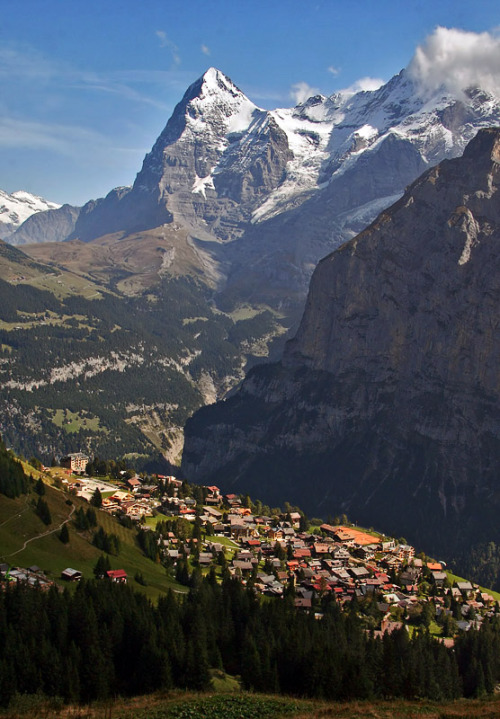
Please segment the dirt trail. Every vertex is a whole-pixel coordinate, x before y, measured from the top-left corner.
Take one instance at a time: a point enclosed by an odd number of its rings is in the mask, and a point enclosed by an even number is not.
[[[22,547],[14,552],[8,555],[4,555],[4,558],[12,557],[21,552],[25,549],[28,544],[34,541],[54,533],[60,530],[65,523],[69,522],[75,510],[75,506],[72,506],[71,510],[68,516],[59,526],[54,529],[48,530],[40,534],[25,541]]]

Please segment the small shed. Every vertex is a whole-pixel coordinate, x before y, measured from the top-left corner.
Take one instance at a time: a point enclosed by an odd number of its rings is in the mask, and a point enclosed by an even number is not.
[[[67,568],[61,572],[61,578],[70,581],[79,581],[82,577],[82,573],[75,569],[71,568]]]

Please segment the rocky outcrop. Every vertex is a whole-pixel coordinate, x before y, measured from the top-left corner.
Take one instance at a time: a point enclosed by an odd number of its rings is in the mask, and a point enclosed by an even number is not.
[[[498,251],[500,239],[500,130],[483,130],[467,147],[462,158],[444,161],[421,176],[396,204],[381,214],[370,227],[320,262],[313,277],[303,319],[295,338],[288,343],[281,363],[254,369],[234,397],[199,412],[187,425],[183,467],[190,479],[208,483],[215,480],[227,490],[248,492],[272,504],[287,499],[320,516],[346,511],[353,519],[404,535],[425,548],[451,553],[471,542],[498,538],[500,430],[500,272]]]
[[[8,239],[10,244],[17,245],[21,245],[33,243],[60,242],[67,238],[73,231],[80,212],[80,208],[66,204],[58,208],[32,214]]]

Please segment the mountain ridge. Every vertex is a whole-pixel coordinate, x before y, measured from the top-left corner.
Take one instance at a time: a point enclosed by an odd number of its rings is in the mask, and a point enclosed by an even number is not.
[[[204,247],[223,271],[218,282],[222,302],[246,301],[255,293],[279,308],[291,302],[301,309],[313,269],[319,260],[368,224],[384,206],[390,205],[423,170],[446,157],[458,156],[479,128],[500,124],[500,99],[481,89],[424,91],[411,64],[376,90],[311,97],[294,108],[260,110],[225,74],[212,67],[188,88],[148,154],[132,186],[112,189],[106,197],[86,203],[75,219],[74,228],[65,238],[87,241],[119,232],[124,236],[168,225],[188,232],[193,243]],[[294,287],[291,299],[287,295],[287,287]]]

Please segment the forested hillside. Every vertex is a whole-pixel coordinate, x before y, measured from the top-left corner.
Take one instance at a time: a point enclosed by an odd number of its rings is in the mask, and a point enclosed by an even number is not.
[[[106,457],[117,457],[129,452],[150,456],[160,451],[175,461],[182,446],[182,428],[188,416],[204,403],[224,394],[241,375],[244,363],[253,361],[273,335],[281,331],[273,314],[266,310],[233,317],[215,311],[211,303],[211,292],[205,285],[188,278],[165,280],[150,293],[129,297],[107,292],[99,299],[87,299],[78,294],[57,298],[54,294],[23,284],[12,285],[0,279],[0,431],[9,445],[27,456],[35,454],[48,462],[52,456],[82,449]],[[72,424],[67,417],[77,418]]]
[[[450,699],[463,695],[476,696],[492,691],[500,675],[500,627],[497,617],[459,639],[453,652],[423,631],[410,637],[404,629],[388,634],[381,640],[364,631],[353,611],[342,614],[334,600],[325,599],[322,608],[324,615],[320,622],[311,614],[300,614],[288,600],[262,603],[236,579],[227,577],[219,586],[212,574],[193,587],[185,600],[179,600],[172,594],[160,599],[156,607],[126,586],[119,586],[109,582],[82,582],[73,594],[52,589],[47,593],[19,586],[0,593],[0,698],[4,707],[15,693],[42,693],[72,701],[82,701],[180,687],[203,690],[210,686],[210,666],[240,675],[246,689],[336,699],[396,697]]]

